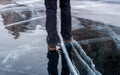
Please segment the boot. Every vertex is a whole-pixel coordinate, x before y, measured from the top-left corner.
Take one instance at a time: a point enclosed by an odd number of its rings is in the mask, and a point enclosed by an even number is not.
[[[48,69],[47,67],[49,75],[58,75],[58,68],[57,70],[58,63],[59,55],[57,51],[51,52],[49,51],[47,54],[48,60],[49,58],[48,65]]]
[[[63,52],[63,50],[61,50],[61,54],[62,64],[62,70],[61,75],[69,75],[69,68],[67,62],[67,61]],[[68,44],[65,44],[65,46],[67,50],[68,54],[71,60],[71,53],[72,47],[70,43],[66,43]]]

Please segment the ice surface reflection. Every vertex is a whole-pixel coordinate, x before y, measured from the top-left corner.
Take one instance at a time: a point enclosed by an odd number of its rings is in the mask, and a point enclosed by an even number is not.
[[[3,26],[27,20],[45,15],[44,0],[29,0],[31,1],[25,0],[13,0],[17,2],[11,4],[5,5],[0,6],[1,12],[3,8],[5,13],[1,13],[0,18],[0,75],[47,75],[47,60],[46,55],[47,51],[46,42],[46,31],[44,30],[45,22],[45,17],[41,19],[36,20],[25,23],[26,22],[16,25],[17,26],[3,27]],[[72,7],[72,12],[73,32],[74,36],[77,41],[83,45],[83,48],[87,51],[88,49],[88,55],[92,58],[98,60],[101,64],[99,69],[101,70],[101,65],[103,65],[104,64],[102,62],[106,59],[108,59],[107,57],[105,58],[104,57],[106,54],[112,56],[112,52],[115,54],[113,55],[118,62],[118,59],[120,58],[116,58],[115,53],[116,48],[113,39],[108,36],[116,37],[110,33],[115,32],[119,39],[120,31],[120,14],[120,10],[117,10],[120,8],[120,4],[117,4],[113,2],[103,1],[105,0],[99,1],[85,1],[73,0],[71,1]],[[112,32],[107,29],[105,29],[104,25],[109,25],[109,26],[112,30]],[[102,55],[104,59],[102,60],[100,59],[101,57]],[[97,66],[98,62],[97,64],[95,60],[95,63]],[[107,50],[106,51],[102,52],[103,50]],[[98,56],[101,53],[104,53]]]
[[[12,35],[7,31],[9,30],[3,29],[0,30],[1,31],[0,36],[0,68],[3,68],[1,69],[5,71],[0,72],[1,75],[5,75],[3,74],[8,72],[9,74],[4,74],[6,75],[12,75],[12,70],[16,70],[16,75],[18,71],[20,71],[24,73],[25,72],[27,74],[31,73],[33,75],[37,75],[39,74],[46,75],[47,71],[46,73],[47,68],[46,70],[47,59],[46,56],[47,51],[46,44],[45,39],[46,41],[46,34],[45,30],[40,30],[28,31],[25,33],[19,33],[22,35],[17,39],[15,40]]]

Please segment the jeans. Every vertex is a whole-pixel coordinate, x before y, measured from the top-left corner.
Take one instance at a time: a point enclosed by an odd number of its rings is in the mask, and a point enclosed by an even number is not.
[[[46,29],[48,34],[47,39],[47,44],[50,46],[56,46],[58,44],[59,40],[59,38],[57,32],[57,14],[56,16],[57,12],[57,0],[45,0],[46,14],[47,18],[46,16]],[[61,34],[65,42],[65,40],[71,40],[71,11],[70,0],[59,0],[60,2],[59,1],[60,5],[60,8],[61,12],[60,10],[61,14]]]

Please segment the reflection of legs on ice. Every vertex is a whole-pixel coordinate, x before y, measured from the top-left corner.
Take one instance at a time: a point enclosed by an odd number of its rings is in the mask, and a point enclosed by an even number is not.
[[[54,51],[48,51],[48,52],[47,56],[49,60],[48,63],[48,71],[49,75],[58,75],[58,68],[57,70],[59,56],[58,52],[56,50]],[[67,61],[64,54],[62,49],[60,49],[61,51],[61,57],[62,61],[61,59],[62,65],[62,67],[61,72],[62,70],[61,75],[69,75],[69,68],[67,62]],[[66,44],[65,45],[65,46],[67,50],[69,56],[71,59],[71,50],[72,48],[70,43]]]
[[[57,68],[59,56],[58,52],[56,51],[51,52],[49,51],[47,55],[48,59],[49,59],[48,64],[48,71],[49,75],[58,75],[58,69]]]
[[[61,75],[69,75],[69,68],[67,62],[67,61],[64,54],[62,48],[61,50],[61,56],[62,62],[61,60],[62,64],[62,67],[61,72],[62,70]],[[71,60],[71,51],[72,47],[70,43],[66,44],[65,45],[65,46],[67,50],[68,54]]]

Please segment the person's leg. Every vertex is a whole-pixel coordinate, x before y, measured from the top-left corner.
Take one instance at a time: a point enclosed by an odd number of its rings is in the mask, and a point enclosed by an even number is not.
[[[58,75],[58,72],[57,68],[59,56],[57,51],[56,50],[56,46],[58,43],[58,38],[59,40],[56,27],[57,22],[56,24],[56,16],[57,4],[57,0],[45,0],[46,12],[46,17],[47,15],[46,20],[46,29],[48,34],[47,38],[48,50],[47,56],[49,60],[48,63],[48,71],[49,75]]]
[[[57,32],[57,15],[56,17],[57,9],[57,0],[45,0],[46,12],[46,29],[48,34],[47,38],[47,42],[48,46],[53,47],[55,47],[58,43],[59,40]]]
[[[65,41],[70,42],[71,38],[71,11],[70,0],[60,0],[60,4],[61,14],[61,33],[64,40]]]
[[[64,40],[65,45],[70,58],[71,58],[71,50],[72,48],[70,43],[71,39],[71,13],[70,0],[60,0],[61,15],[61,33]],[[64,54],[62,50],[61,56],[62,60],[62,71],[61,75],[69,75],[69,70],[67,62]]]

